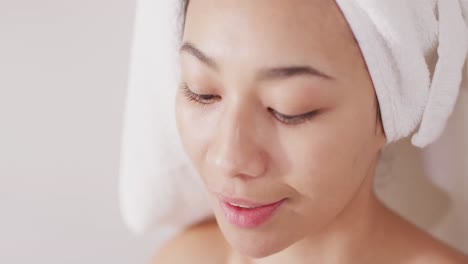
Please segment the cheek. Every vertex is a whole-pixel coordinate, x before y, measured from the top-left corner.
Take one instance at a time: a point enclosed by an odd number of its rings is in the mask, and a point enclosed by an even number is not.
[[[356,153],[349,146],[345,147],[337,142],[331,141],[318,141],[311,144],[303,144],[299,148],[300,155],[296,152],[295,157],[298,157],[291,167],[295,169],[291,176],[290,183],[295,186],[300,195],[307,199],[310,199],[313,203],[320,202],[324,204],[328,204],[333,200],[338,199],[342,196],[346,196],[349,192],[353,191],[360,181],[359,172],[355,163]]]
[[[287,182],[297,193],[298,206],[295,213],[299,215],[308,215],[302,221],[315,223],[314,227],[319,227],[332,219],[348,204],[366,176],[366,169],[370,161],[368,153],[362,139],[364,135],[339,128],[343,122],[334,122],[330,121],[313,127],[302,135],[296,135],[289,138],[285,153],[289,160],[291,170],[285,178]],[[326,119],[331,120],[331,116]]]
[[[176,118],[179,135],[183,146],[187,154],[197,169],[200,168],[201,160],[209,138],[213,130],[214,124],[210,123],[210,119],[203,117],[199,111],[204,111],[198,106],[194,105],[194,103],[186,100],[182,95],[178,95],[176,102]]]

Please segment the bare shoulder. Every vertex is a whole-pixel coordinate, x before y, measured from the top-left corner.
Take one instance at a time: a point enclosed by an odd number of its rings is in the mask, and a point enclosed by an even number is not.
[[[434,241],[430,242],[426,249],[426,255],[425,253],[426,258],[422,258],[414,263],[429,264],[468,264],[468,257],[462,253],[446,245],[439,241]]]
[[[210,219],[199,224],[193,226],[166,242],[156,253],[152,258],[150,264],[172,264],[201,263],[205,264],[215,263],[217,264],[226,262],[228,249],[227,244],[219,229],[218,225],[214,219]]]
[[[468,257],[461,252],[451,247],[427,233],[421,231],[419,234],[414,234],[413,239],[410,239],[409,244],[414,244],[411,246],[409,246],[410,250],[408,252],[411,253],[407,255],[409,262],[407,263],[416,264],[468,264]]]
[[[383,229],[384,239],[382,244],[385,247],[378,247],[382,256],[384,256],[388,263],[415,264],[468,264],[468,257],[461,252],[451,247],[441,240],[401,216],[390,209],[386,208],[386,214],[387,225]]]
[[[419,264],[468,264],[468,257],[459,252],[457,252],[451,249],[441,249],[443,250],[438,249],[437,251],[428,253],[424,256],[420,256],[419,258],[415,258],[413,262],[410,263]]]

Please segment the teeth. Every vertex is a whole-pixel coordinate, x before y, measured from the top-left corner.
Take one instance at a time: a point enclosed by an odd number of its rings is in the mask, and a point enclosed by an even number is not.
[[[229,203],[229,204],[237,207],[251,209],[252,208],[256,208],[254,207],[250,207],[236,204],[232,203]]]

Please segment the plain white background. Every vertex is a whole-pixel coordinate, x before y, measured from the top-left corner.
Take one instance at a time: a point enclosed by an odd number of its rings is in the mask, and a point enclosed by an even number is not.
[[[129,53],[135,4],[133,0],[0,0],[0,263],[68,263],[145,263],[155,249],[155,239],[147,236],[139,237],[132,235],[123,224],[118,205],[118,168],[123,106],[126,89]]]

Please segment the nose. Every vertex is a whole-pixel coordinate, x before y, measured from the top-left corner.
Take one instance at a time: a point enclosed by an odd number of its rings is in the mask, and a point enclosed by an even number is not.
[[[267,164],[267,156],[265,151],[260,142],[261,136],[255,123],[255,115],[245,109],[241,110],[225,111],[219,118],[217,130],[213,135],[207,153],[206,158],[209,166],[216,170],[216,173],[230,177],[240,177],[246,179],[260,176],[264,174]]]

